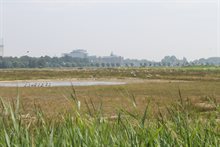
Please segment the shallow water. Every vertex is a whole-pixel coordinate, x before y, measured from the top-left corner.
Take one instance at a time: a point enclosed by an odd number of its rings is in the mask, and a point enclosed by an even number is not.
[[[12,81],[14,82],[0,82],[0,87],[50,87],[67,86],[87,86],[104,85],[122,85],[127,83],[121,82],[116,82],[100,81],[44,81],[35,81],[31,82],[15,81],[16,82]]]

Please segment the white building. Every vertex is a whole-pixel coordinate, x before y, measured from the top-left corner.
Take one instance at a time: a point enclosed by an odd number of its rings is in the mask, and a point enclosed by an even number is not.
[[[76,49],[78,50],[73,50],[73,51],[69,53],[63,54],[65,56],[69,56],[75,58],[80,58],[87,59],[92,63],[97,63],[102,64],[100,63],[108,64],[121,65],[123,62],[124,58],[122,56],[118,56],[112,53],[111,52],[110,56],[99,57],[95,56],[88,56],[88,54],[86,50],[82,49]]]
[[[87,58],[88,56],[88,54],[86,50],[82,49],[76,49],[78,50],[73,50],[73,51],[67,54],[65,54],[63,55],[69,56],[75,58]]]

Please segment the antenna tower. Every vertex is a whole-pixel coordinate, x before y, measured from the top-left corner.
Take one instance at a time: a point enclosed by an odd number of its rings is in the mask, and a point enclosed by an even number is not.
[[[3,30],[4,32],[4,17],[3,19],[4,14],[3,16],[4,10],[4,0],[0,0],[0,57],[3,57],[4,55],[4,40],[3,39],[4,35]]]
[[[4,55],[4,42],[2,37],[0,40],[0,57],[3,57]]]

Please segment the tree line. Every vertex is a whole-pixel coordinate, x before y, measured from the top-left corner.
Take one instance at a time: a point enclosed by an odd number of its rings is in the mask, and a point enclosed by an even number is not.
[[[56,67],[84,67],[89,65],[89,63],[88,59],[74,58],[68,56],[62,57],[48,57],[50,56],[35,57],[23,56],[19,58],[17,57],[0,57],[0,68],[37,68]]]
[[[181,66],[191,66],[200,65],[207,66],[211,65],[218,66],[220,65],[220,57],[213,57],[206,59],[203,58],[201,59],[188,62],[186,58],[180,59],[178,59],[174,56],[166,56],[159,62],[150,61],[146,60],[128,59],[123,60],[121,63],[105,63],[93,62],[91,61],[87,58],[74,58],[69,56],[57,57],[44,56],[40,57],[35,57],[24,56],[20,57],[0,57],[0,68],[37,68],[58,67],[122,67],[140,67],[161,66],[166,66],[170,67]]]

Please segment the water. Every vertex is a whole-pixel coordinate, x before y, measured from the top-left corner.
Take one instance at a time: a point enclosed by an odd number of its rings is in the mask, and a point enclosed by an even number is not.
[[[47,82],[37,81],[26,82],[22,81],[13,81],[11,82],[0,82],[0,87],[51,87],[68,86],[87,86],[104,85],[120,85],[127,84],[124,82],[116,82],[100,81],[45,81]]]

